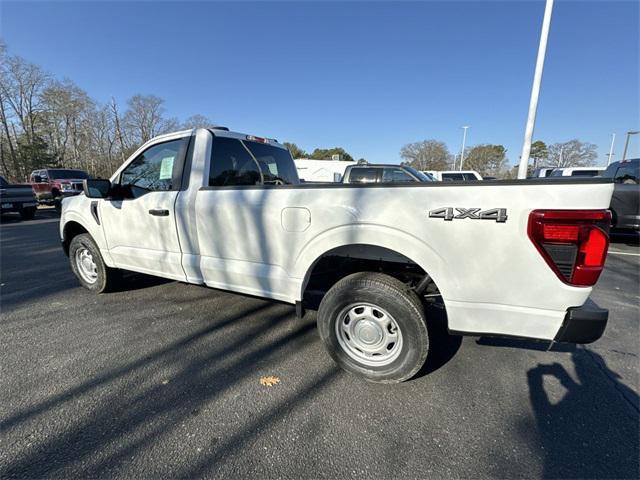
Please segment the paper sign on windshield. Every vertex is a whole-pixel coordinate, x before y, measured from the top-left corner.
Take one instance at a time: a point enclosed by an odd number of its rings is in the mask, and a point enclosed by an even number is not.
[[[159,178],[160,180],[171,179],[172,177],[173,166],[174,158],[173,156],[167,157],[162,158]]]

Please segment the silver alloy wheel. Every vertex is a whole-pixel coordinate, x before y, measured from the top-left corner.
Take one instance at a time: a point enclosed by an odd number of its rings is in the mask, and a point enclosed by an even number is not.
[[[402,333],[394,318],[384,309],[376,305],[365,303],[349,304],[342,310],[336,318],[335,325],[338,343],[346,353],[356,361],[369,366],[381,366],[388,365],[396,359],[402,350]]]
[[[98,277],[97,266],[90,251],[85,246],[75,251],[75,260],[77,269],[83,280],[90,284],[96,283]]]

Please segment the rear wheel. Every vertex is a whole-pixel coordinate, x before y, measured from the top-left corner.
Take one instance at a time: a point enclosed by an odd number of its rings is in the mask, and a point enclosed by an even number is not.
[[[395,383],[410,379],[418,372],[426,360],[429,344],[424,309],[416,294],[395,278],[379,273],[361,272],[346,277],[335,284],[323,298],[318,313],[318,330],[327,350],[336,362],[346,370],[363,376],[370,381],[384,383]]]
[[[69,258],[72,270],[80,282],[82,286],[97,293],[102,293],[114,289],[120,278],[120,271],[109,267],[105,264],[97,246],[89,234],[81,234],[74,237],[70,243],[69,252]]]
[[[25,207],[20,210],[20,215],[22,220],[30,220],[34,218],[37,208],[35,207]]]

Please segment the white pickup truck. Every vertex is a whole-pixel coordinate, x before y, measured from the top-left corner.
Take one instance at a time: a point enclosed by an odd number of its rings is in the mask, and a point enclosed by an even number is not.
[[[609,205],[613,189],[611,179],[529,180],[516,181],[343,184],[301,184],[288,150],[277,141],[233,132],[220,128],[183,131],[154,138],[138,149],[109,179],[85,180],[84,194],[64,200],[60,228],[63,247],[82,286],[100,294],[112,287],[123,269],[295,304],[298,315],[319,304],[317,319],[320,336],[334,360],[345,369],[377,382],[399,382],[413,377],[428,358],[429,342],[425,301],[438,301],[446,311],[448,331],[455,334],[513,336],[549,341],[587,343],[602,336],[609,313],[586,301],[602,270],[608,246]]]

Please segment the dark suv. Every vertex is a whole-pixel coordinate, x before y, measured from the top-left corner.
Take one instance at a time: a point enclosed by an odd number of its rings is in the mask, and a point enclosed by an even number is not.
[[[346,168],[343,178],[343,183],[401,183],[424,182],[435,181],[432,176],[416,170],[414,168],[402,165],[390,164],[359,164],[357,165],[351,165]]]
[[[615,228],[640,230],[640,159],[632,159],[630,160],[615,162],[609,165],[602,176],[614,179],[615,185],[610,208],[612,212],[612,224]]]

